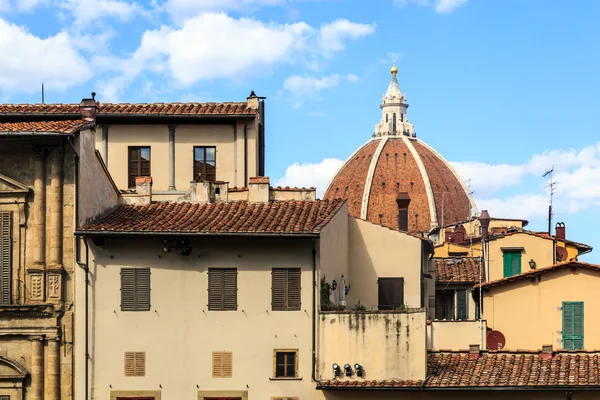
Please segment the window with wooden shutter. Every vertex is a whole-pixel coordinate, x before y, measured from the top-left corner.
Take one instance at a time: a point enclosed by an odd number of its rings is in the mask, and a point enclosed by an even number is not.
[[[213,363],[212,372],[213,378],[232,378],[232,352],[221,351],[212,353]]]
[[[128,184],[130,188],[135,188],[136,184],[136,178],[143,176],[151,176],[150,153],[150,147],[129,146],[128,151]]]
[[[579,350],[584,348],[584,302],[563,302],[562,307],[563,331],[562,329],[563,343],[563,348],[569,350]]]
[[[125,369],[124,367],[125,376],[128,377],[145,376],[146,356],[145,352],[125,352]]]
[[[121,268],[121,311],[150,311],[150,268]]]
[[[299,311],[301,308],[301,268],[274,268],[272,271],[272,311]]]
[[[521,250],[503,250],[503,267],[504,277],[510,277],[521,273]]]
[[[12,254],[12,230],[11,228],[12,212],[0,212],[0,304],[7,305],[11,303],[11,270],[12,264],[11,260]]]
[[[394,310],[404,306],[403,290],[404,290],[404,278],[378,278],[378,302],[379,310]]]
[[[456,320],[468,320],[468,290],[460,290],[456,290]]]
[[[209,300],[208,305],[208,309],[212,311],[220,311],[237,310],[237,269],[231,268],[209,268],[208,273],[209,282],[208,293]]]

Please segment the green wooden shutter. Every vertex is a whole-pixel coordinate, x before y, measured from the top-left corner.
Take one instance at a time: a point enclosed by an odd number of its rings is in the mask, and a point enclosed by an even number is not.
[[[11,258],[12,245],[11,247],[12,238],[11,221],[12,213],[8,212],[0,212],[0,304],[5,305],[10,304],[11,298],[11,265],[12,267]]]
[[[563,312],[563,328],[562,332],[563,340],[563,348],[570,350],[578,350],[584,348],[584,302],[563,302],[562,310]]]
[[[509,277],[511,276],[512,268],[512,253],[507,252],[503,252],[503,277]]]
[[[513,252],[512,255],[511,264],[512,262],[512,275],[516,275],[521,273],[521,253],[519,252]]]
[[[504,278],[508,277],[522,273],[521,272],[521,251],[503,251],[503,268]]]

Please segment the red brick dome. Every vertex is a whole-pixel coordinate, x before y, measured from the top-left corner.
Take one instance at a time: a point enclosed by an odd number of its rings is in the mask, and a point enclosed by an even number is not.
[[[408,209],[408,232],[427,232],[438,226],[448,225],[468,219],[475,205],[463,182],[450,164],[428,145],[408,132],[406,134],[386,135],[375,137],[366,143],[355,152],[336,173],[325,192],[324,199],[343,198],[348,200],[349,213],[353,216],[392,228],[397,230],[399,209],[396,201],[399,193],[407,193],[410,198]]]

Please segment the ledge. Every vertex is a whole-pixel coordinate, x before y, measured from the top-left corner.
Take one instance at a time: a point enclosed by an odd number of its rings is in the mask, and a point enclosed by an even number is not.
[[[269,380],[274,381],[300,381],[304,379],[301,377],[269,377]]]

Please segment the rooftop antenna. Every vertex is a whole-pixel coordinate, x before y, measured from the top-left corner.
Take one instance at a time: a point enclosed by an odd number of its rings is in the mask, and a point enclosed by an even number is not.
[[[473,210],[472,203],[471,205],[471,200],[473,196],[475,193],[475,191],[473,191],[471,185],[472,181],[470,177],[465,183],[467,183],[468,192],[469,200],[469,207],[468,216],[469,216],[468,220],[470,220],[474,219]]]
[[[548,219],[548,234],[551,235],[551,231],[553,212],[553,199],[556,189],[557,182],[555,182],[554,177],[554,165],[552,168],[548,170],[543,174],[543,178],[549,178],[549,183],[544,187],[549,188],[550,196],[550,201]]]
[[[45,96],[44,89],[44,82],[42,82],[42,86],[41,90],[42,88],[41,94],[42,98],[41,103],[44,104],[45,102],[44,94]]]

